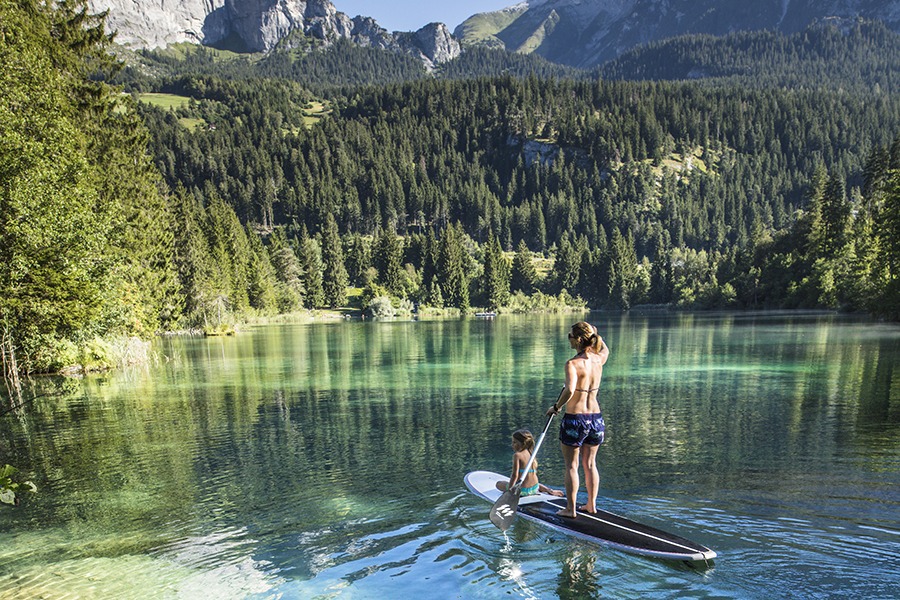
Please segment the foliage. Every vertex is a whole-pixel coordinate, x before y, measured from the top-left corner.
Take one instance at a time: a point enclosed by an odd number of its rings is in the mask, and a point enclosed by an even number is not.
[[[37,488],[32,481],[17,482],[13,479],[13,475],[18,471],[10,465],[6,464],[0,470],[0,503],[14,505],[18,505],[20,501],[18,494],[22,491],[27,491],[33,493],[37,493]]]
[[[395,316],[396,312],[389,297],[383,296],[378,296],[369,301],[365,308],[366,312],[371,318],[380,319],[390,318]]]
[[[900,35],[892,31],[883,23],[876,21],[830,19],[812,24],[805,30],[789,35],[771,31],[742,31],[723,36],[701,35],[686,35],[655,42],[635,48],[597,69],[597,74],[605,79],[654,80],[696,80],[703,84],[726,85],[738,84],[759,87],[851,89],[858,93],[895,93],[900,85],[896,66],[900,60]]]
[[[364,288],[363,306],[384,295],[403,303],[467,310],[473,302],[500,309],[572,304],[625,309],[648,302],[689,308],[812,307],[867,311],[900,319],[900,147],[900,98],[894,91],[897,36],[877,25],[818,26],[794,36],[738,34],[721,39],[690,37],[646,48],[610,67],[615,77],[685,77],[677,69],[715,64],[720,70],[706,83],[590,81],[530,58],[475,49],[431,78],[410,58],[341,42],[322,52],[297,38],[266,57],[244,57],[202,49],[139,53],[146,69],[124,68],[111,56],[102,16],[91,16],[83,0],[48,5],[34,0],[0,1],[0,310],[25,371],[54,370],[76,359],[94,367],[116,362],[102,346],[165,329],[229,326],[244,318],[345,304],[348,283]],[[117,77],[135,93],[166,93],[184,99],[166,108],[137,102],[108,83]],[[309,126],[307,110],[328,93],[330,113]],[[833,76],[847,87],[812,83]],[[750,58],[765,66],[747,73]]]

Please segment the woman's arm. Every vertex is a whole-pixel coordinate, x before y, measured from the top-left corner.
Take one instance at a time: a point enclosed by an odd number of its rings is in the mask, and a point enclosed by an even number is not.
[[[565,369],[565,385],[557,401],[550,407],[546,413],[547,416],[554,414],[558,414],[561,408],[567,404],[574,394],[577,382],[577,373],[573,361],[569,360],[566,364]]]
[[[599,353],[600,363],[602,367],[607,361],[610,353],[608,345],[605,342],[601,336],[599,339],[601,347]]]

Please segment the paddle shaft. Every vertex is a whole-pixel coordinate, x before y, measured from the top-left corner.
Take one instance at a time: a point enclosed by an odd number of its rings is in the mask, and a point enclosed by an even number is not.
[[[543,430],[537,442],[525,467],[514,484],[504,491],[491,508],[490,519],[492,523],[504,532],[510,527],[515,517],[519,501],[522,485],[536,458],[538,452],[544,440],[553,418],[554,414],[550,414]]]

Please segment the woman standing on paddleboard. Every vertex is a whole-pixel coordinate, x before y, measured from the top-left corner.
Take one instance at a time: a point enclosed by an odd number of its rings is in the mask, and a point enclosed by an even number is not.
[[[596,458],[599,445],[603,443],[605,434],[605,425],[597,398],[602,376],[602,369],[609,356],[609,349],[593,326],[585,322],[579,322],[573,325],[568,335],[570,346],[579,353],[565,363],[565,386],[557,402],[547,410],[547,415],[557,414],[563,406],[567,409],[560,425],[559,440],[566,466],[565,481],[567,506],[556,514],[573,519],[576,515],[576,498],[580,483],[578,469],[580,463],[583,469],[588,503],[579,509],[585,512],[596,512],[596,500],[599,488],[599,472],[596,465]]]

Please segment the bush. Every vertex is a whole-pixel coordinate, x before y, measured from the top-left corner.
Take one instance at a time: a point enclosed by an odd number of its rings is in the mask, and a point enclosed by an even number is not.
[[[27,481],[20,483],[15,481],[12,477],[18,470],[8,464],[0,467],[0,502],[12,505],[19,505],[19,499],[17,492],[26,491],[33,493],[37,492],[37,488],[31,481]]]
[[[385,296],[378,296],[371,300],[366,307],[366,313],[371,317],[377,319],[393,318],[396,313],[390,299]]]
[[[75,343],[66,339],[60,339],[48,334],[43,334],[29,339],[23,345],[21,358],[23,367],[30,373],[55,373],[79,363],[79,352]]]

